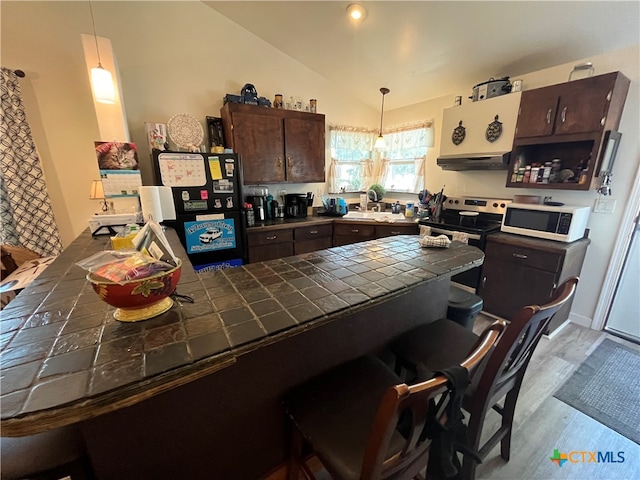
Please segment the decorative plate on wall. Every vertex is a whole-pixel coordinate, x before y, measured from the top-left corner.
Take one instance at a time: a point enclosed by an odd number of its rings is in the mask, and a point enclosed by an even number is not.
[[[170,138],[179,148],[191,151],[199,151],[199,147],[202,143],[204,136],[204,132],[203,128],[196,118],[187,114],[177,114],[170,118],[167,124],[167,131]]]
[[[459,125],[453,130],[452,139],[453,144],[458,145],[460,145],[463,141],[465,139],[466,133],[465,127],[462,126],[463,121],[459,121]]]
[[[494,142],[499,139],[502,133],[503,128],[502,127],[502,123],[498,121],[499,116],[496,114],[494,121],[487,126],[485,137],[490,142]]]

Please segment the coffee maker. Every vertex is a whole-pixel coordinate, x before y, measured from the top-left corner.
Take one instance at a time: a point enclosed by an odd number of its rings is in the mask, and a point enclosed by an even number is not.
[[[292,218],[303,218],[307,217],[307,213],[308,199],[306,194],[284,194],[285,202],[285,217]]]
[[[245,192],[249,194],[247,197],[247,202],[252,204],[256,221],[266,221],[270,216],[268,200],[274,198],[269,195],[267,187],[256,186],[248,188]]]

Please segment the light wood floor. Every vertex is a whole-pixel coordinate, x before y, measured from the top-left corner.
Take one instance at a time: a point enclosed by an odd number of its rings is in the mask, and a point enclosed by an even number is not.
[[[640,350],[640,346],[603,332],[599,332],[573,324],[567,324],[552,338],[542,337],[529,365],[518,400],[512,437],[511,460],[506,463],[499,455],[498,445],[478,468],[476,474],[476,480],[539,480],[640,480],[640,446],[552,396],[605,337]],[[564,454],[573,451],[591,451],[614,452],[614,458],[618,451],[624,452],[625,461],[621,463],[566,463],[561,467],[549,460],[555,448]],[[490,412],[483,431],[489,436],[499,421],[498,413]],[[474,326],[474,331],[480,331],[494,319],[480,313]],[[281,480],[286,478],[286,466],[269,476],[266,480]],[[321,470],[319,463],[314,461],[314,470]],[[321,478],[327,478],[326,472],[321,472]]]

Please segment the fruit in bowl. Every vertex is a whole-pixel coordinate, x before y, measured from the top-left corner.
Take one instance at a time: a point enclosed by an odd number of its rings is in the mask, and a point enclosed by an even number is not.
[[[160,272],[148,277],[135,279],[117,283],[102,278],[93,273],[89,273],[86,277],[94,290],[103,301],[116,308],[113,318],[125,322],[133,322],[151,318],[167,311],[173,306],[173,300],[169,297],[175,290],[181,275],[182,262],[178,258],[177,266],[167,271]]]

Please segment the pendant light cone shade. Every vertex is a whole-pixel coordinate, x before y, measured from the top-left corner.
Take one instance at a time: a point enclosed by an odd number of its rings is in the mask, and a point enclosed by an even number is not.
[[[384,96],[391,91],[387,88],[383,87],[379,89],[382,94],[381,116],[379,134],[374,145],[374,149],[386,149],[386,142],[382,134],[383,121],[384,107]]]
[[[100,65],[91,69],[92,83],[93,90],[96,101],[100,103],[113,104],[115,103],[115,94],[113,81],[111,73]]]
[[[115,90],[112,76],[110,72],[102,67],[101,63],[97,37],[93,12],[91,2],[89,1],[93,30],[95,40],[98,59],[98,66],[91,69],[91,79],[94,96],[96,101],[100,103],[111,104],[115,104]]]

